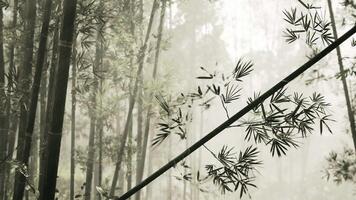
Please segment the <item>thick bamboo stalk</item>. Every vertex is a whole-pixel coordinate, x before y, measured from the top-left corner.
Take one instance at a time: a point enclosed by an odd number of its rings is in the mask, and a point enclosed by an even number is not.
[[[58,60],[58,69],[56,74],[55,87],[53,106],[52,119],[50,125],[50,130],[48,133],[48,143],[46,150],[47,155],[44,163],[46,170],[44,170],[43,186],[40,192],[40,200],[53,200],[55,196],[56,182],[57,178],[58,166],[62,133],[64,114],[65,103],[67,92],[68,79],[70,62],[74,29],[74,24],[76,16],[76,0],[64,0],[63,5],[63,25],[61,29]]]

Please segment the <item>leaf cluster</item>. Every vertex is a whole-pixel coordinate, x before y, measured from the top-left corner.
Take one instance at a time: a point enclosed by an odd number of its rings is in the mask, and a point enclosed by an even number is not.
[[[187,97],[183,94],[175,100],[176,105],[172,103],[174,102],[168,103],[162,94],[157,94],[156,99],[162,111],[160,114],[160,122],[156,124],[159,131],[153,139],[152,142],[152,146],[158,145],[163,142],[166,138],[172,134],[178,135],[181,139],[185,139],[187,134],[186,125],[190,122],[191,118],[191,111],[190,113],[191,105],[187,103]]]
[[[253,111],[254,119],[245,122],[240,126],[245,127],[246,134],[245,137],[246,142],[252,140],[256,143],[263,143],[270,146],[270,151],[273,157],[275,155],[279,156],[286,155],[286,151],[291,147],[298,147],[297,139],[306,137],[307,135],[313,133],[315,125],[319,124],[320,133],[322,133],[325,128],[331,133],[331,130],[328,122],[332,121],[326,109],[331,105],[327,103],[322,95],[318,93],[313,93],[313,95],[307,98],[303,97],[303,95],[298,93],[291,95],[286,95],[286,89],[281,89],[264,102],[258,105]],[[249,98],[248,104],[250,103],[255,99]],[[259,97],[256,94],[254,98]]]
[[[284,16],[284,20],[286,21],[289,26],[285,29],[284,34],[285,39],[286,37],[286,42],[292,43],[301,38],[304,38],[305,42],[308,46],[312,46],[316,45],[319,40],[324,44],[330,44],[334,39],[331,32],[331,23],[324,18],[321,13],[322,12],[320,7],[317,7],[311,4],[307,4],[301,1],[298,1],[304,6],[304,10],[300,11],[296,8],[291,8],[293,9],[283,11]]]
[[[204,74],[195,78],[201,81],[206,85],[199,85],[196,90],[185,94],[181,93],[175,100],[168,103],[162,94],[155,95],[161,110],[160,117],[160,121],[157,125],[159,131],[156,135],[152,142],[152,145],[157,145],[164,141],[171,133],[179,135],[181,139],[185,139],[187,132],[185,126],[192,120],[191,115],[192,115],[191,110],[193,104],[197,104],[202,107],[208,109],[211,105],[214,99],[219,98],[226,114],[229,118],[229,114],[227,108],[227,104],[230,104],[239,99],[241,90],[240,84],[243,78],[252,72],[253,63],[250,61],[244,61],[243,59],[239,59],[234,69],[231,73],[227,74],[215,72],[210,72],[203,67],[200,68]]]
[[[353,149],[345,148],[342,152],[339,153],[335,152],[331,152],[327,158],[327,166],[325,170],[325,176],[329,181],[332,177],[332,181],[338,184],[342,183],[343,182],[351,182],[356,183],[356,164],[355,153]]]
[[[227,146],[223,146],[217,155],[211,152],[217,159],[221,164],[218,166],[211,164],[205,166],[206,170],[208,174],[208,177],[212,179],[214,184],[218,185],[220,189],[223,194],[227,191],[231,192],[239,190],[240,198],[244,195],[248,193],[248,187],[258,187],[252,183],[255,178],[253,173],[258,165],[263,163],[257,159],[258,152],[257,148],[250,146],[242,152],[239,153],[237,157],[232,148],[228,148]]]

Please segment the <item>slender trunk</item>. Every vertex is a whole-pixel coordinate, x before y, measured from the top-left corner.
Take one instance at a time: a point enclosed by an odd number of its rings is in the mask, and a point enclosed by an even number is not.
[[[7,153],[8,131],[8,120],[7,109],[9,102],[7,96],[6,98],[5,85],[5,67],[4,63],[3,32],[3,11],[1,6],[0,8],[0,199],[3,199],[5,192],[5,179],[6,165],[4,161],[5,160],[7,159]]]
[[[40,140],[40,160],[39,179],[39,183],[38,187],[39,191],[43,191],[44,183],[44,177],[46,169],[45,161],[47,158],[47,150],[46,152],[48,135],[50,127],[50,124],[52,120],[53,102],[54,91],[55,85],[55,79],[56,81],[55,75],[57,72],[58,51],[59,37],[59,19],[57,18],[56,22],[56,26],[54,30],[53,37],[51,64],[49,73],[48,90],[46,109],[46,121],[44,125],[44,131],[42,135],[41,133]]]
[[[348,89],[346,78],[344,71],[344,67],[341,52],[339,45],[336,49],[337,57],[339,66],[339,70],[341,75],[341,79],[344,93],[346,103],[348,116],[350,125],[350,128],[352,135],[354,146],[355,152],[356,150],[356,127],[355,123],[354,112],[352,109],[352,107]],[[333,10],[332,4],[331,0],[327,0],[328,2],[329,12],[333,34],[336,40],[338,38],[338,34],[337,33],[335,20]]]
[[[132,134],[133,122],[131,117],[130,122],[130,127],[128,137],[127,155],[128,159],[127,164],[127,190],[131,189],[132,185],[132,147],[133,149],[132,142]]]
[[[201,107],[200,118],[200,123],[199,138],[202,138],[204,133],[204,109],[205,108]],[[202,160],[202,151],[203,150],[199,149],[198,158],[198,170],[201,166]],[[197,200],[200,200],[200,192],[199,185],[196,187],[198,187],[197,192]]]
[[[124,178],[125,180],[124,173],[125,175],[125,171],[124,169],[119,172],[118,183],[118,187],[119,191],[118,194],[121,195],[123,194],[124,190],[125,183]],[[121,123],[120,112],[118,112],[117,115],[117,120],[116,131],[119,137],[120,137],[121,133],[120,134],[121,127]],[[125,117],[125,114],[124,115]]]
[[[153,170],[153,149],[150,149],[150,150],[148,154],[148,174],[151,174]],[[148,186],[146,192],[146,200],[150,200],[152,199],[153,191],[152,193],[154,184],[152,184]],[[153,136],[153,134],[150,135],[150,139],[152,142]]]
[[[172,174],[171,170],[168,174],[168,179],[167,190],[168,196],[167,200],[172,200]],[[168,162],[172,156],[172,137],[169,137],[168,140],[169,140],[168,151],[168,160],[167,158]]]
[[[58,62],[58,68],[56,76],[56,80],[53,103],[52,120],[51,119],[50,130],[48,135],[47,155],[44,164],[46,169],[43,180],[43,185],[46,187],[42,187],[40,193],[40,200],[53,200],[55,195],[56,183],[58,169],[58,165],[60,152],[60,148],[63,124],[64,112],[68,80],[70,62],[74,29],[74,23],[76,15],[76,0],[64,0],[63,9],[63,25],[61,29]]]
[[[150,122],[152,106],[153,105],[149,104],[147,111],[145,123],[145,129],[143,139],[143,144],[140,162],[137,168],[139,168],[137,176],[138,183],[142,181],[144,170],[146,156],[146,152],[148,147],[148,140],[149,136]],[[157,75],[159,59],[161,42],[162,40],[162,35],[164,23],[165,14],[166,6],[166,0],[163,0],[162,3],[161,7],[160,20],[158,30],[158,35],[155,52],[155,56],[153,74],[152,73],[153,80],[155,80]],[[136,200],[140,200],[140,192],[138,192],[136,196]],[[149,99],[153,99],[153,95],[151,92],[149,95]]]
[[[8,111],[8,115],[10,120],[9,122],[9,126],[7,150],[7,156],[12,159],[14,151],[18,124],[18,118],[16,114],[17,113],[12,112],[12,108],[11,107],[14,102],[14,100],[10,98],[9,101],[8,108],[7,106]],[[15,50],[15,43],[16,43],[14,39],[12,39],[9,45],[9,76],[8,87],[11,94],[14,90],[14,82],[17,81],[16,74],[14,58]],[[13,38],[16,38],[17,15],[18,5],[18,0],[14,0],[13,5],[14,3],[13,8],[12,12],[13,12],[12,18],[11,31]],[[11,172],[11,168],[10,166],[6,166],[6,181],[4,195],[5,195],[4,199],[7,200],[8,198],[10,187],[12,184],[13,180],[10,174]]]
[[[95,146],[94,148],[95,140],[95,134],[97,126],[97,115],[96,100],[96,96],[98,88],[98,81],[96,75],[97,66],[97,62],[96,61],[93,67],[94,81],[92,90],[91,95],[91,101],[88,107],[90,118],[90,130],[89,137],[88,152],[86,166],[86,179],[85,183],[84,199],[86,200],[90,200],[91,196],[92,183],[93,175],[94,164]]]
[[[87,161],[86,168],[87,166],[86,177],[86,182],[84,196],[86,200],[90,200],[91,196],[91,192],[92,184],[93,174],[95,155],[95,149],[94,147],[96,130],[99,130],[98,123],[99,122],[98,118],[97,99],[96,101],[98,90],[99,82],[98,78],[98,74],[100,71],[101,60],[102,54],[102,42],[103,38],[101,38],[101,34],[103,30],[103,23],[99,23],[97,28],[96,47],[95,58],[93,68],[94,79],[92,91],[91,104],[88,109],[91,110],[90,119],[90,127],[89,144],[88,148],[89,148]],[[103,2],[100,0],[97,12],[100,16],[102,13]]]
[[[40,125],[39,144],[40,144],[39,151],[39,158],[41,158],[42,152],[41,148],[42,138],[43,137],[45,133],[46,121],[46,107],[47,89],[47,70],[49,66],[49,65],[47,62],[47,53],[46,55],[46,61],[43,63],[47,66],[43,69],[42,73],[43,73],[41,82],[40,97]]]
[[[140,172],[140,160],[142,156],[142,142],[143,136],[142,138],[143,132],[143,104],[142,97],[143,99],[142,82],[142,74],[140,75],[141,79],[139,89],[139,91],[137,101],[137,139],[136,137],[137,142],[137,146],[136,163],[136,184],[140,182],[140,180],[138,175]],[[136,199],[139,200],[139,192],[136,196]]]
[[[187,194],[187,181],[183,179],[183,198],[181,199],[186,200]],[[185,148],[186,150],[189,146],[188,145],[188,139],[186,139],[185,144]],[[187,174],[187,170],[188,169],[184,168],[184,175]]]
[[[102,185],[102,177],[103,167],[102,163],[103,159],[103,125],[101,119],[99,122],[99,127],[98,134],[99,132],[98,143],[98,177],[97,186],[101,187]],[[97,199],[100,200],[101,200],[101,197],[100,193],[97,192]]]
[[[136,184],[140,182],[138,174],[139,174],[139,170],[140,160],[142,152],[142,148],[143,130],[143,85],[143,73],[141,72],[139,80],[139,86],[137,101],[137,135],[136,139],[137,143],[136,164]],[[140,194],[138,193],[135,198],[135,199],[139,199],[140,198],[139,196]],[[140,11],[140,15],[141,13],[141,9]]]
[[[31,76],[33,56],[34,38],[35,25],[36,13],[36,1],[32,0],[25,0],[25,12],[24,37],[24,52],[23,61],[20,72],[20,91],[22,92],[22,96],[20,100],[20,124],[17,141],[17,152],[16,159],[27,166],[30,153],[30,145],[32,137],[32,134],[27,134],[28,113],[27,108],[29,104],[29,96],[28,91],[30,90],[29,86],[31,85]],[[24,193],[26,178],[20,171],[16,171],[14,187],[13,200],[22,200]],[[33,112],[37,111],[35,109]]]
[[[103,110],[103,106],[102,99],[104,91],[103,90],[103,83],[104,81],[101,74],[99,81],[99,108],[100,116],[98,120],[98,177],[97,186],[101,187],[102,185],[103,159],[103,136],[104,132],[103,128],[104,128],[102,112]],[[97,41],[96,45],[98,64],[97,62],[98,71],[103,72],[104,70],[103,62],[104,56],[104,43],[103,45],[104,38],[103,34],[98,34],[104,32],[104,26],[105,26],[104,22],[102,22],[98,24],[98,30]],[[98,11],[99,14],[101,15],[105,14],[103,12],[104,2],[100,0],[99,4],[100,4]],[[97,200],[101,200],[101,196],[97,191]]]
[[[33,82],[29,109],[26,128],[24,145],[22,150],[23,154],[19,161],[27,165],[29,161],[31,149],[32,140],[36,117],[36,113],[39,93],[41,83],[41,79],[43,71],[43,67],[45,60],[48,30],[49,30],[49,25],[51,10],[52,0],[46,0],[45,5],[43,16],[43,20],[38,51],[34,80]],[[17,176],[20,182],[20,186],[18,189],[19,195],[22,195],[20,190],[24,190],[25,184],[25,178],[23,175]],[[32,11],[31,22],[33,19],[31,26],[34,26],[35,14],[35,4],[34,8],[30,8],[34,11]],[[18,200],[22,199],[22,196],[18,196]],[[34,158],[33,162],[37,162]],[[31,51],[27,53],[33,53]],[[31,57],[32,60],[32,54]]]
[[[118,153],[118,156],[115,168],[115,170],[110,191],[110,196],[114,196],[118,176],[121,166],[122,158],[128,134],[129,126],[129,119],[131,119],[134,106],[138,88],[138,84],[139,76],[140,75],[143,68],[145,57],[148,41],[149,38],[151,34],[151,32],[153,20],[157,6],[157,0],[154,0],[152,8],[148,26],[145,38],[145,41],[142,47],[141,47],[138,60],[139,60],[139,64],[137,72],[133,90],[132,95],[130,95],[129,108],[122,139],[120,145]]]
[[[77,63],[76,40],[76,36],[74,36],[73,43],[72,64],[72,77],[71,84],[72,82],[71,94],[72,102],[71,100],[72,105],[71,110],[71,143],[70,152],[71,156],[70,161],[70,200],[74,200],[75,178],[75,139],[76,115],[75,117],[76,111],[76,84],[77,74],[76,76],[77,70]]]
[[[118,187],[117,189],[119,190],[118,195],[122,195],[124,193],[125,189],[125,169],[122,169],[119,173],[118,183]]]
[[[140,181],[139,175],[140,173],[140,167],[142,155],[142,151],[143,145],[142,146],[143,132],[143,112],[144,114],[143,107],[143,84],[142,86],[143,81],[142,78],[143,80],[142,72],[140,76],[140,81],[139,92],[137,102],[138,100],[137,115],[137,139],[136,137],[137,142],[137,146],[136,163],[136,183],[137,185]],[[137,193],[135,197],[136,200],[140,200],[140,193]]]
[[[103,120],[101,117],[99,120],[99,125],[98,123],[99,128],[98,133],[99,131],[98,142],[98,182],[98,186],[101,187],[102,185],[102,180],[103,164],[102,166],[103,160],[103,136],[104,132],[103,128]],[[99,89],[100,93],[99,102],[100,109],[102,112],[102,105],[103,87],[103,79],[100,79],[99,85]],[[102,71],[102,62],[103,56],[101,56],[100,68]],[[101,200],[101,195],[98,193],[97,192],[98,200]],[[102,49],[102,44],[101,46],[101,51]]]
[[[143,73],[141,72],[139,80],[139,86],[137,102],[137,135],[136,139],[137,143],[136,164],[136,184],[140,182],[138,174],[139,174],[139,168],[140,160],[142,152],[142,148],[143,130],[143,80]],[[141,0],[139,3],[139,23],[141,28],[142,26],[142,22],[141,18],[143,13],[142,5],[143,7]],[[139,36],[140,38],[142,35],[142,29],[140,29]],[[136,199],[140,199],[139,193],[138,193],[135,198]],[[131,8],[134,8],[134,1],[133,0],[131,4],[132,4]],[[134,13],[134,11],[131,12]]]
[[[35,185],[37,177],[38,171],[38,138],[40,130],[40,126],[38,126],[40,123],[40,118],[36,118],[36,122],[37,126],[34,128],[36,129],[32,135],[32,143],[30,152],[29,167],[29,174],[30,174],[28,182],[32,185]],[[27,199],[30,199],[36,196],[36,194],[33,194],[33,191],[27,190],[25,190],[25,192]],[[39,112],[38,108],[37,111]]]

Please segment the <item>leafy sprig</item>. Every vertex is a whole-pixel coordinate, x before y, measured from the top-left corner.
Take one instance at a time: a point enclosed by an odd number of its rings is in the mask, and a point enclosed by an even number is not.
[[[341,152],[339,153],[335,152],[331,152],[327,158],[327,166],[325,170],[325,176],[328,181],[332,178],[332,179],[335,183],[339,184],[343,182],[349,182],[356,183],[356,164],[355,153],[353,149],[346,148]]]
[[[211,164],[205,166],[206,170],[208,174],[208,178],[211,178],[214,184],[219,186],[220,189],[223,194],[227,192],[239,191],[240,199],[243,195],[248,193],[248,187],[258,187],[252,183],[254,181],[255,177],[253,172],[256,171],[256,167],[263,163],[257,159],[258,151],[256,147],[250,146],[242,152],[240,152],[238,156],[233,152],[233,148],[229,148],[224,145],[217,155],[210,151],[213,155],[213,156],[217,158],[221,165],[218,166]]]
[[[290,148],[297,148],[300,142],[299,139],[306,137],[313,132],[319,124],[320,134],[326,129],[332,132],[328,123],[332,120],[327,112],[329,105],[321,94],[315,93],[311,97],[306,97],[300,93],[294,93],[288,96],[286,88],[282,88],[275,93],[270,97],[256,106],[249,114],[249,120],[243,120],[232,125],[228,128],[245,128],[245,141],[257,144],[262,143],[269,147],[272,156],[284,156]],[[187,94],[180,94],[178,98],[174,101],[168,101],[162,96],[156,97],[162,110],[161,115],[161,121],[157,124],[159,131],[153,140],[153,145],[158,145],[173,133],[181,136],[181,139],[186,139],[187,131],[185,127],[192,121],[192,109],[193,105],[198,105],[208,109],[215,101],[217,96],[220,101],[228,119],[229,113],[227,106],[239,100],[241,90],[240,83],[244,77],[248,75],[252,70],[252,62],[240,59],[231,74],[226,74],[215,72],[209,72],[206,68],[201,68],[205,74],[196,78],[207,84],[199,85],[196,90]],[[231,147],[223,146],[217,154],[204,146],[214,157],[218,161],[219,165],[213,164],[207,164],[205,168],[207,172],[206,178],[210,178],[215,185],[219,185],[221,193],[239,191],[241,196],[248,193],[248,187],[257,187],[253,184],[254,178],[253,172],[262,162],[257,159],[258,148],[251,146],[237,155]],[[193,178],[191,172],[187,174],[182,174],[181,180],[189,181]],[[253,97],[248,98],[247,102],[251,103],[260,96],[260,93],[255,93]],[[200,177],[197,183],[202,183]]]
[[[296,41],[301,38],[305,38],[305,43],[309,46],[313,46],[317,44],[318,41],[320,41],[324,44],[330,44],[334,40],[333,36],[331,32],[331,23],[324,18],[321,13],[321,8],[305,2],[298,0],[298,1],[304,8],[304,10],[300,11],[295,8],[288,10],[283,11],[284,16],[284,20],[290,25],[285,29],[284,34],[285,39],[287,43],[292,43]]]

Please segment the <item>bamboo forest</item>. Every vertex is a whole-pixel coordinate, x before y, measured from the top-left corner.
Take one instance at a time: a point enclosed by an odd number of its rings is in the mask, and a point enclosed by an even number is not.
[[[0,0],[0,200],[234,200],[238,199],[267,200],[351,200],[356,198],[356,0]]]

